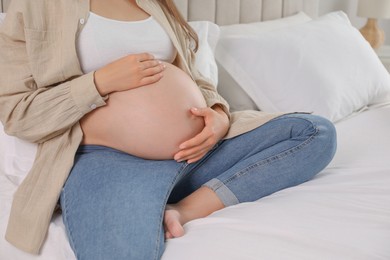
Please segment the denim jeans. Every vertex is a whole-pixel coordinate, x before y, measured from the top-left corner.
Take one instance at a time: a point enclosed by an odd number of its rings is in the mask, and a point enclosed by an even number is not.
[[[162,223],[166,203],[176,203],[203,185],[212,188],[226,206],[244,202],[254,201],[285,188],[300,184],[309,180],[327,166],[334,156],[336,148],[336,132],[333,124],[324,118],[315,115],[294,113],[280,116],[249,132],[228,140],[221,141],[198,162],[190,164],[183,162],[179,163],[173,160],[145,160],[107,147],[91,145],[80,146],[75,158],[75,162],[69,177],[62,191],[60,199],[64,221],[71,246],[77,258],[81,260],[116,259],[129,259],[144,260],[160,259],[164,249],[164,233]]]

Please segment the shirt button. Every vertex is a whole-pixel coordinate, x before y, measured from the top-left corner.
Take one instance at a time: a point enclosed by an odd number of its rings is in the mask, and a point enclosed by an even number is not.
[[[85,19],[83,18],[82,18],[79,20],[80,24],[84,24],[85,23]]]
[[[96,109],[97,108],[96,104],[93,104],[89,107],[92,109]]]

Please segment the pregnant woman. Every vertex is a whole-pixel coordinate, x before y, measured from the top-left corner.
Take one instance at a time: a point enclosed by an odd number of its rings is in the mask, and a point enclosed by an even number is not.
[[[312,178],[330,163],[336,149],[336,132],[331,122],[318,116],[298,113],[268,113],[256,111],[229,112],[228,104],[196,69],[194,59],[198,43],[196,34],[182,18],[171,0],[92,0],[88,1],[50,0],[13,0],[0,32],[0,118],[7,133],[38,144],[38,150],[33,167],[15,194],[6,234],[7,241],[26,252],[38,254],[44,241],[53,211],[60,205],[69,241],[77,259],[160,259],[164,251],[164,240],[183,236],[185,223],[238,203],[254,201],[282,189],[302,183]]]

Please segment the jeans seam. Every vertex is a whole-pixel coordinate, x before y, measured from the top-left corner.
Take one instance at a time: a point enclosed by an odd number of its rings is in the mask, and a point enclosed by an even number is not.
[[[181,172],[186,168],[187,168],[189,164],[185,162],[178,170],[176,175],[174,179],[172,180],[170,189],[167,192],[164,199],[164,202],[160,211],[161,213],[159,223],[162,223],[163,226],[163,221],[165,210],[164,210],[166,206],[170,194],[174,187],[174,185],[179,177]],[[155,254],[154,252],[155,257],[153,259],[157,260],[159,255],[158,255],[160,247],[161,227],[160,225],[157,231],[157,236],[155,250]]]
[[[289,114],[285,114],[272,119],[266,123],[268,123],[274,121],[275,121],[286,118],[296,118],[307,121],[308,122],[312,124],[316,130],[316,131],[315,135],[317,133],[318,129],[315,123],[316,122],[314,122],[308,118],[304,117],[302,117],[295,115],[298,113],[291,113]]]
[[[277,160],[284,158],[289,155],[292,154],[301,149],[305,146],[312,142],[319,132],[319,130],[315,125],[313,122],[304,118],[300,118],[309,122],[314,126],[315,130],[315,132],[308,138],[303,142],[293,147],[279,153],[275,155],[269,157],[250,165],[236,173],[226,180],[222,182],[225,186],[232,181],[237,178],[248,173],[251,170],[257,167],[258,167],[275,162]],[[215,189],[217,189],[221,187],[220,185],[219,187]],[[299,118],[301,117],[296,117]]]
[[[76,257],[76,259],[80,259],[80,258],[78,254],[78,250],[76,250],[76,247],[74,241],[72,229],[70,222],[68,220],[67,215],[69,212],[69,210],[67,201],[66,197],[67,198],[66,194],[67,192],[65,188],[63,188],[63,194],[64,208],[63,221],[67,223],[69,236],[69,241]]]

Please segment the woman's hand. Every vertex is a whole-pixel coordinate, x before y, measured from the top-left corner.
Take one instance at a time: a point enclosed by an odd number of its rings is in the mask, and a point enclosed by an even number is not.
[[[205,126],[203,130],[197,135],[191,139],[179,145],[180,151],[174,155],[174,159],[179,162],[184,161],[191,163],[195,162],[202,158],[215,144],[225,136],[229,128],[229,121],[228,117],[224,111],[218,106],[214,109],[208,107],[206,108],[192,108],[191,111],[195,116],[203,117],[205,122]]]
[[[163,76],[162,72],[166,66],[162,62],[155,59],[154,56],[148,53],[142,53],[140,54],[131,54],[117,60],[95,71],[94,78],[96,87],[99,93],[104,96],[112,92],[115,92],[128,90],[157,82]]]

